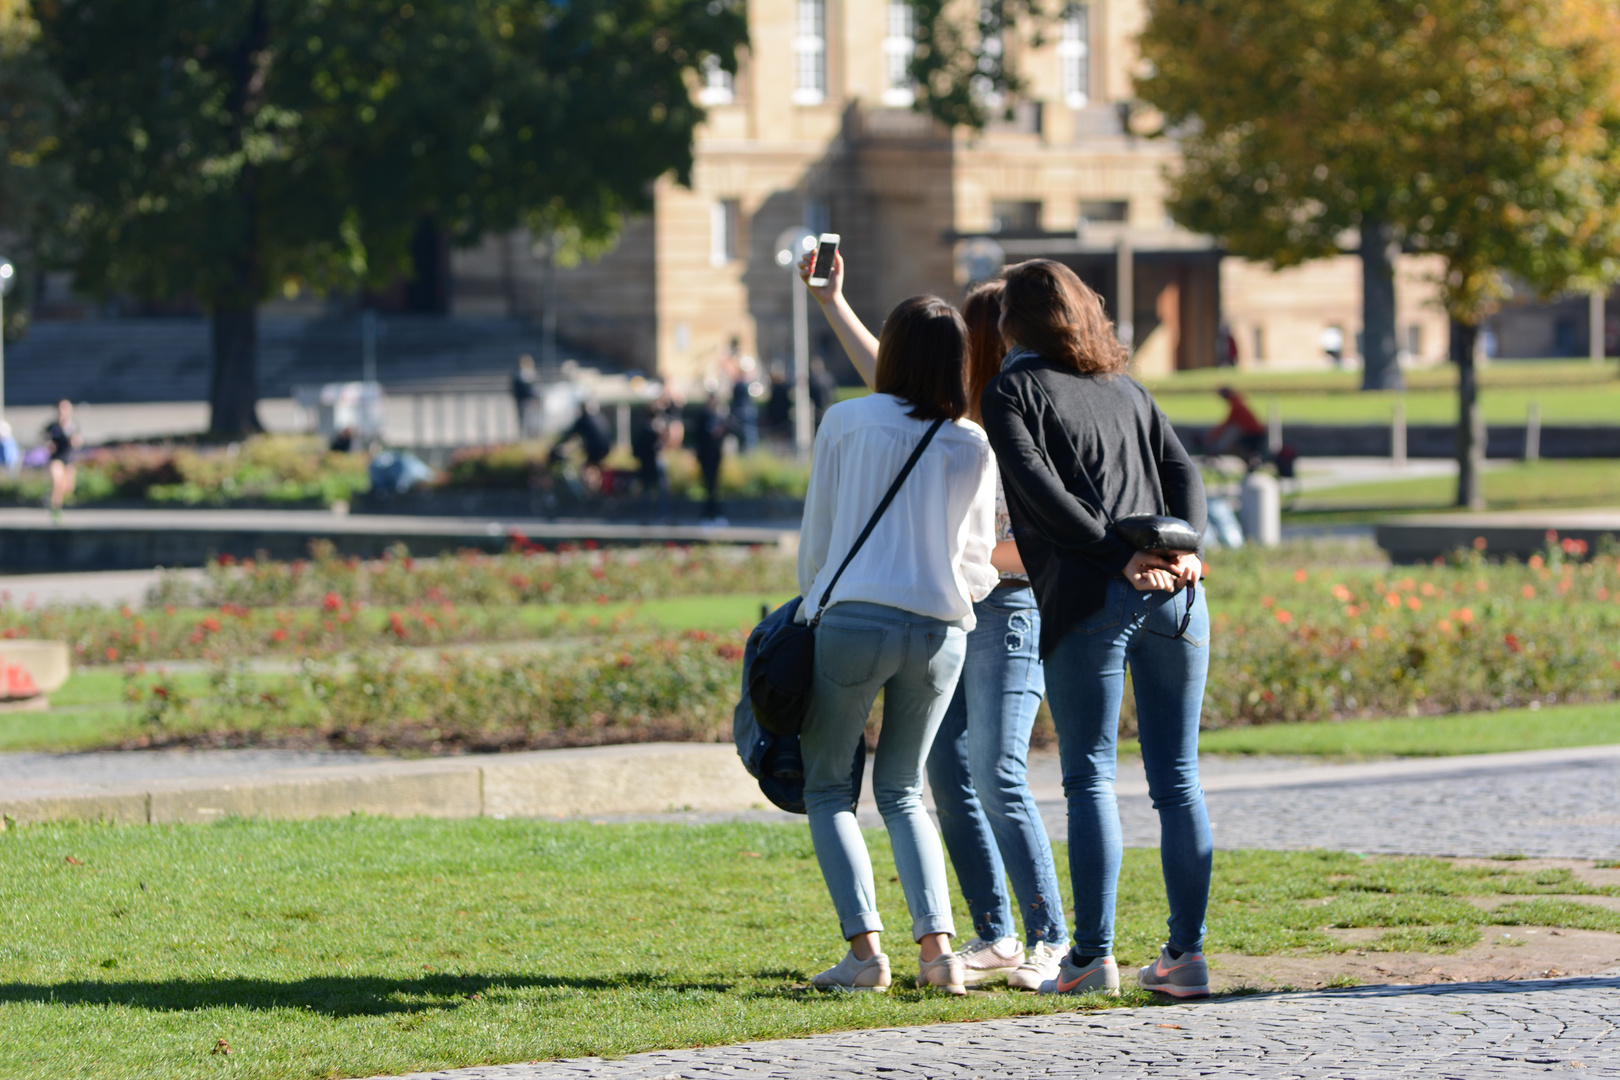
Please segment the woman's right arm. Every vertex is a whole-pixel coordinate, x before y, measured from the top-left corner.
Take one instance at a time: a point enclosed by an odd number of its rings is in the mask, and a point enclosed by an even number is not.
[[[821,307],[823,312],[860,377],[870,387],[874,387],[878,340],[859,320],[843,295],[844,260],[841,253],[835,254],[834,265],[825,286],[810,286],[809,279],[814,261],[813,251],[801,259],[798,269],[801,279]]]

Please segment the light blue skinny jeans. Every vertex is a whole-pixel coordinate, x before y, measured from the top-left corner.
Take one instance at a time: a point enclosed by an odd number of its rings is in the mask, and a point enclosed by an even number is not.
[[[1140,744],[1152,802],[1161,823],[1161,862],[1169,907],[1168,946],[1181,952],[1201,952],[1212,865],[1212,840],[1198,772],[1198,729],[1209,659],[1209,618],[1200,586],[1186,635],[1173,637],[1186,610],[1185,592],[1139,592],[1121,577],[1109,581],[1103,607],[1065,632],[1046,659],[1049,702],[1057,731],[1068,812],[1070,873],[1075,907],[1074,950],[1089,955],[1112,952],[1116,893],[1122,852],[1121,829],[1115,790],[1118,720],[1128,666],[1135,695]]]
[[[816,630],[814,684],[800,743],[805,769],[805,796],[814,848],[846,940],[860,933],[882,931],[872,868],[851,800],[853,756],[878,690],[884,690],[883,724],[872,766],[872,785],[877,807],[885,822],[911,917],[914,941],[932,932],[955,935],[942,846],[923,804],[923,765],[960,673],[965,651],[965,633],[961,626],[883,605],[850,601],[829,607]]]
[[[977,935],[985,941],[999,941],[1017,934],[1007,884],[1009,877],[1020,906],[1026,943],[1063,944],[1068,937],[1053,855],[1041,815],[1026,781],[1031,731],[1045,691],[1045,675],[1039,656],[1039,617],[1032,589],[1024,587],[999,588],[974,606],[976,628],[967,634],[967,653],[960,679],[928,759],[927,772],[940,828]]]

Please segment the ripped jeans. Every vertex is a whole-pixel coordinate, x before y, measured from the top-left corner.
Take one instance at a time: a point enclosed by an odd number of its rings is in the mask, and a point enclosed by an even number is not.
[[[1038,653],[1039,617],[1031,588],[1000,588],[974,606],[977,627],[968,634],[964,669],[927,762],[929,781],[947,851],[956,870],[976,934],[984,940],[997,941],[1017,934],[1006,883],[1009,877],[1019,903],[1026,943],[1064,944],[1068,936],[1054,859],[1041,816],[1027,785],[1027,761],[1032,727],[1045,691],[1044,671]]]

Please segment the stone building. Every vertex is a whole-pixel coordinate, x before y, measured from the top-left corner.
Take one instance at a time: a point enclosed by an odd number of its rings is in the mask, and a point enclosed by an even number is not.
[[[655,186],[655,210],[628,225],[616,247],[598,262],[554,270],[523,234],[496,238],[452,257],[452,312],[463,315],[537,316],[550,307],[561,338],[589,354],[688,383],[715,374],[732,345],[767,362],[791,357],[791,275],[774,262],[774,240],[788,226],[840,232],[849,266],[848,294],[856,310],[874,327],[897,300],[922,291],[957,298],[961,290],[955,255],[963,240],[991,236],[1011,261],[1045,255],[1069,263],[1104,296],[1114,315],[1122,324],[1128,322],[1144,375],[1215,364],[1219,329],[1224,324],[1235,342],[1240,365],[1283,368],[1327,364],[1323,333],[1344,339],[1344,351],[1353,364],[1360,324],[1360,264],[1351,256],[1281,272],[1222,255],[1209,239],[1173,227],[1163,209],[1164,175],[1177,161],[1174,143],[1131,134],[1133,42],[1144,14],[1140,0],[1094,0],[1070,5],[1042,46],[1008,40],[1029,91],[1008,115],[982,133],[948,133],[914,110],[906,73],[913,35],[909,5],[900,0],[749,0],[750,45],[734,78],[716,67],[693,89],[710,111],[696,143],[696,162],[690,189],[664,178]],[[1397,334],[1410,360],[1439,361],[1445,355],[1445,319],[1432,305],[1432,274],[1419,260],[1402,260]],[[812,312],[812,354],[840,360],[825,322]],[[1128,274],[1129,320],[1118,319],[1122,277]]]

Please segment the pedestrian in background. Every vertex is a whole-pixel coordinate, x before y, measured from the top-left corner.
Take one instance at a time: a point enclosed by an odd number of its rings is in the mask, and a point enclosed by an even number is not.
[[[667,387],[659,398],[649,405],[640,424],[632,433],[632,453],[637,458],[643,513],[647,517],[656,498],[658,519],[667,521],[670,516],[670,491],[666,454],[670,448],[680,446],[684,438],[684,426],[680,418],[680,405]]]
[[[728,524],[722,514],[719,496],[720,474],[724,453],[724,441],[733,428],[717,393],[712,391],[707,396],[693,433],[693,449],[699,465],[706,496],[702,517],[705,524],[721,525]]]
[[[1201,474],[1146,390],[1125,374],[1130,355],[1117,339],[1098,298],[1069,268],[1049,260],[1034,260],[1006,268],[1000,329],[1009,353],[981,399],[982,417],[1001,470],[1018,547],[1032,580],[1041,616],[1040,644],[1068,804],[1070,870],[1075,922],[1072,947],[1043,993],[1118,992],[1119,976],[1112,950],[1122,839],[1115,785],[1118,728],[1127,670],[1134,690],[1140,746],[1151,797],[1161,823],[1161,862],[1170,913],[1167,940],[1157,960],[1138,972],[1141,986],[1182,998],[1210,992],[1202,950],[1212,862],[1211,832],[1198,775],[1198,730],[1209,660],[1210,619],[1199,582],[1203,567],[1196,552],[1172,556],[1136,550],[1114,524],[1127,516],[1167,514],[1183,519],[1201,536],[1207,526]]]
[[[822,358],[818,357],[811,361],[809,376],[809,393],[815,412],[815,423],[818,428],[826,412],[837,400],[837,382],[827,369]]]
[[[757,379],[757,363],[753,357],[740,354],[740,345],[736,338],[731,343],[732,354],[735,359],[735,369],[730,399],[730,425],[738,440],[740,453],[750,454],[759,446],[759,410],[756,399],[762,391]]]
[[[82,439],[73,420],[74,407],[70,401],[63,399],[58,402],[56,419],[45,428],[44,435],[49,448],[49,472],[52,484],[49,500],[49,505],[53,518],[59,518],[66,499],[73,494],[76,484],[76,467],[74,463],[76,451],[82,444]]]
[[[533,357],[525,354],[520,356],[511,380],[511,394],[513,398],[521,437],[525,439],[532,439],[539,436],[538,377]]]
[[[765,417],[765,429],[771,439],[778,441],[791,441],[792,434],[791,425],[793,398],[793,387],[787,380],[785,366],[779,361],[771,363],[769,378],[769,394]]]

